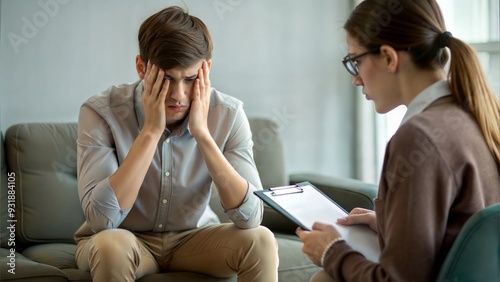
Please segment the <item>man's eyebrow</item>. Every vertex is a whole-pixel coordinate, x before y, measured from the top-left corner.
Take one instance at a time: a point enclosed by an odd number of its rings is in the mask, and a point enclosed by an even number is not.
[[[198,74],[193,74],[195,75],[187,76],[186,75],[185,79],[196,79],[198,76]],[[165,73],[164,75],[164,79],[174,80],[175,79],[171,76]]]

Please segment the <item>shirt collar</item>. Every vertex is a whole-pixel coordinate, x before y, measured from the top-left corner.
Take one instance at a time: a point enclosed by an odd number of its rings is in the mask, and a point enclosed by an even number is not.
[[[183,123],[171,133],[170,132],[167,128],[166,131],[166,132],[174,136],[181,136],[187,133],[191,135],[191,133],[189,127],[189,113],[184,119]]]
[[[403,118],[401,122],[400,126],[414,116],[422,112],[431,104],[435,101],[441,98],[446,96],[451,95],[448,84],[448,80],[440,80],[431,85],[418,94],[408,105],[406,113]]]

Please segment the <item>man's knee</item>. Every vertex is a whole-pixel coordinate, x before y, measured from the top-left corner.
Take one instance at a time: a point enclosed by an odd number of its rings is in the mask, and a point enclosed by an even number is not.
[[[92,236],[88,243],[91,244],[90,247],[91,252],[94,253],[98,252],[102,254],[109,254],[115,256],[124,253],[137,252],[138,250],[137,240],[134,234],[127,230],[123,229],[108,229],[100,232]]]
[[[246,229],[241,233],[245,234],[244,244],[240,247],[241,254],[239,263],[241,263],[240,274],[246,279],[254,275],[260,275],[258,281],[277,281],[277,269],[279,265],[278,245],[273,233],[268,228],[261,226],[250,229]],[[244,271],[247,274],[243,274]]]
[[[108,229],[95,234],[87,241],[81,245],[76,258],[77,262],[78,268],[84,270],[90,270],[93,281],[134,281],[136,278],[136,273],[140,263],[140,253],[138,240],[134,234],[129,231],[122,229]],[[142,276],[142,272],[140,271],[139,276]]]
[[[249,245],[253,249],[258,252],[275,253],[277,254],[278,249],[278,245],[273,233],[267,228],[263,226],[260,226],[255,228],[249,229],[245,229],[245,240]]]
[[[278,247],[276,239],[272,231],[271,231],[266,227],[262,226],[258,226],[260,227],[255,228],[256,233],[257,233],[256,237],[262,245],[270,247],[276,249]]]

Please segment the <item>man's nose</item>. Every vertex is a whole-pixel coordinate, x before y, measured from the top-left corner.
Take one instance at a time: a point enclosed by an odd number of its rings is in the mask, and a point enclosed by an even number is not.
[[[171,89],[171,93],[170,94],[171,98],[177,101],[183,101],[186,95],[185,91],[186,89],[185,85],[182,83],[174,83],[170,85]]]

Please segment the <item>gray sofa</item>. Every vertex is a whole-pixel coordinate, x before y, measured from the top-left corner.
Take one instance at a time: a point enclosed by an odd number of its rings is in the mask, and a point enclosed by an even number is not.
[[[76,145],[77,123],[26,123],[11,126],[2,136],[1,153],[1,191],[0,196],[1,228],[0,281],[92,281],[89,273],[77,269],[74,260],[75,246],[72,235],[84,220],[77,192],[76,159]],[[255,144],[254,151],[256,163],[265,188],[307,181],[314,184],[348,210],[356,206],[372,208],[377,186],[356,180],[305,174],[286,175],[283,149],[277,125],[268,119],[250,119]],[[302,244],[294,234],[295,226],[292,222],[267,207],[262,224],[273,230],[279,245],[279,280],[288,282],[308,281],[312,274],[318,270],[301,251]],[[221,280],[195,273],[162,273],[144,277],[138,281],[236,281],[236,277]],[[212,206],[223,222],[227,220],[221,210],[216,194],[213,194]],[[116,281],[120,281],[118,273]]]

